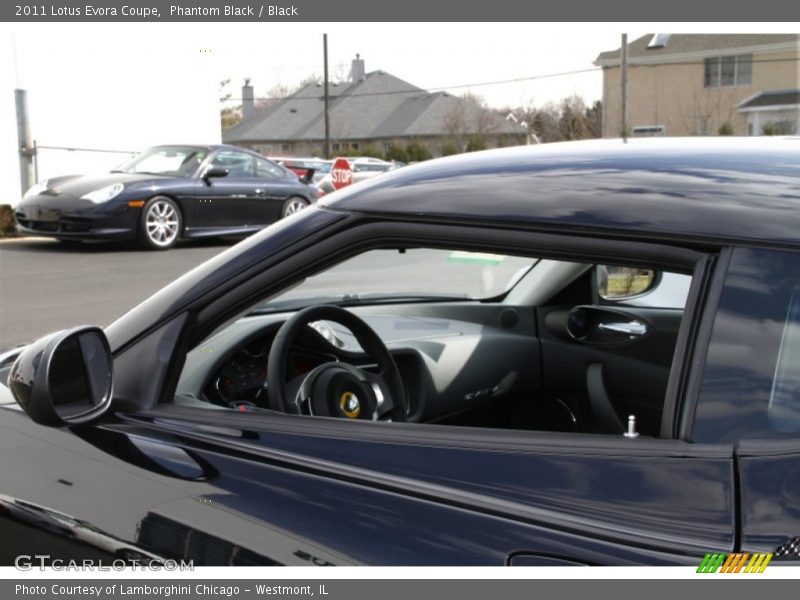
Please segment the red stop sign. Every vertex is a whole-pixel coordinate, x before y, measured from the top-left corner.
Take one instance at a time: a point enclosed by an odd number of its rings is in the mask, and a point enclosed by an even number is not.
[[[342,188],[352,183],[352,171],[349,162],[344,158],[340,157],[335,159],[331,171],[332,185],[337,190]]]

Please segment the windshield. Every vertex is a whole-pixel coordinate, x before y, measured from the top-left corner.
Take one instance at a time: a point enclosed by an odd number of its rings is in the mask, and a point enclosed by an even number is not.
[[[207,149],[198,147],[180,146],[158,146],[146,150],[139,155],[119,165],[113,172],[134,173],[140,173],[184,177],[192,175],[208,153]]]
[[[494,254],[435,249],[383,249],[369,251],[349,259],[307,279],[261,306],[261,310],[281,310],[300,307],[320,301],[342,304],[369,304],[385,300],[400,301],[464,299],[482,300],[499,296],[508,291],[536,263],[536,259]]]

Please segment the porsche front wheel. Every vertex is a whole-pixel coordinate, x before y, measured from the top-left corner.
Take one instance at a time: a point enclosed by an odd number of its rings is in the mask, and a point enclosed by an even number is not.
[[[172,247],[176,242],[180,234],[182,225],[182,216],[179,208],[173,200],[164,196],[157,196],[150,199],[144,207],[140,218],[139,239],[142,246],[151,249],[166,249]]]

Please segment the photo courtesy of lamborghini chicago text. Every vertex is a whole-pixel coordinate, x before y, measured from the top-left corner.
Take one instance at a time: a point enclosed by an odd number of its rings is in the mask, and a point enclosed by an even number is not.
[[[0,5],[0,158],[7,167],[0,178],[0,598],[359,598],[590,596],[598,594],[675,598],[701,591],[730,598],[785,592],[800,575],[800,17],[778,0],[717,10],[684,0],[668,3],[457,3],[297,0],[293,2],[61,0]]]

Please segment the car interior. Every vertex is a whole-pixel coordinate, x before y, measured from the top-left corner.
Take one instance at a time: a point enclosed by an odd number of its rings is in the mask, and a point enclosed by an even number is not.
[[[326,418],[425,423],[434,425],[659,437],[667,386],[691,278],[688,273],[664,272],[628,264],[599,264],[433,248],[397,248],[366,251],[305,279],[261,302],[222,326],[188,352],[175,395],[174,404],[251,413],[274,411]]]

